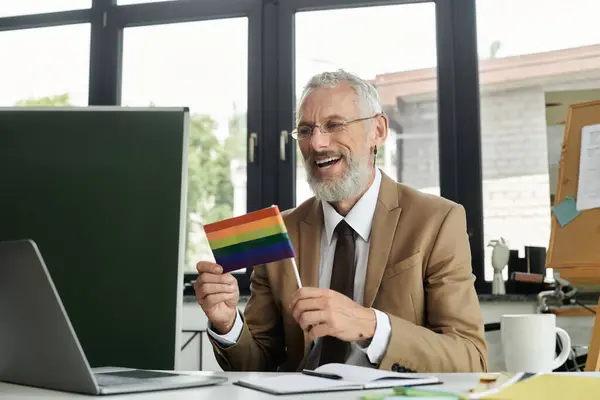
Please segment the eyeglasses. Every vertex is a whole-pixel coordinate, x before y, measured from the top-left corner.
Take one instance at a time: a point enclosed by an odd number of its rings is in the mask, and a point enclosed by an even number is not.
[[[351,120],[338,120],[336,119],[326,120],[320,124],[305,124],[299,126],[291,132],[292,137],[298,140],[302,140],[307,138],[311,136],[313,131],[315,127],[319,129],[323,134],[332,134],[340,132],[344,130],[349,124],[370,119],[375,118],[383,114],[379,113],[372,116],[368,117],[359,118]]]

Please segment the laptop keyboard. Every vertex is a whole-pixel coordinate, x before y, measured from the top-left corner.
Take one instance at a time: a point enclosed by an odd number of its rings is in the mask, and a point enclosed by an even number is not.
[[[123,371],[96,373],[95,376],[99,386],[110,386],[137,383],[141,381],[146,380],[167,377],[173,377],[178,375],[155,371],[139,370],[127,370]]]

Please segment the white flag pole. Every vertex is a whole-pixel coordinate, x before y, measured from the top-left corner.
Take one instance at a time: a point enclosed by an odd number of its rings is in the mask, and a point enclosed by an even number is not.
[[[300,278],[296,262],[294,257],[292,257],[291,260],[295,275],[297,282],[299,288],[302,288],[302,284]]]

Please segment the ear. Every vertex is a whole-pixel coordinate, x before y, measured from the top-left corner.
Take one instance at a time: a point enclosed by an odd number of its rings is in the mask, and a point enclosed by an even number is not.
[[[385,142],[387,138],[388,134],[389,126],[389,122],[388,118],[386,114],[382,112],[381,114],[374,118],[371,133],[370,142],[370,147],[375,147],[380,148]]]

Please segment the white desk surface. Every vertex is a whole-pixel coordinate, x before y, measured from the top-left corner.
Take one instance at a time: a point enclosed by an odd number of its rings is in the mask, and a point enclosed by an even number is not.
[[[366,392],[360,391],[331,392],[320,394],[308,394],[284,396],[277,396],[237,386],[232,384],[236,379],[272,375],[268,373],[249,373],[201,372],[195,371],[194,374],[226,376],[229,382],[220,385],[190,389],[184,389],[121,395],[97,396],[101,399],[114,400],[133,400],[144,399],[153,400],[157,399],[182,400],[228,400],[232,399],[247,400],[275,398],[289,400],[314,400],[325,399],[329,400],[358,399]],[[71,394],[58,391],[39,389],[0,382],[0,399],[42,399],[46,400],[96,398],[93,396]],[[444,383],[440,385],[429,386],[425,388],[462,393],[465,393],[479,381],[479,374],[458,373],[456,374],[429,374],[439,377]],[[600,373],[577,373],[583,375],[591,375],[600,378]],[[387,389],[378,392],[391,392]],[[372,393],[377,391],[370,390],[367,392]]]

